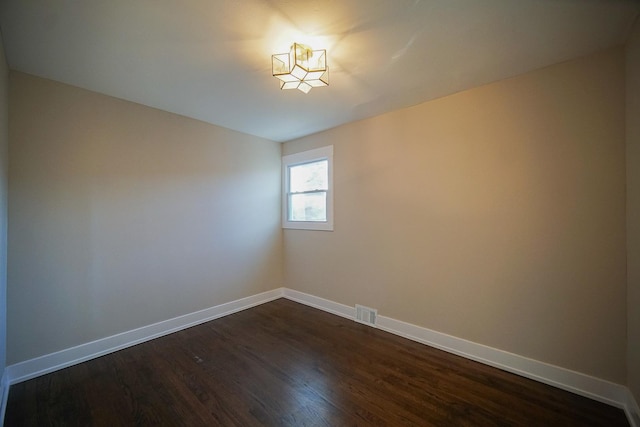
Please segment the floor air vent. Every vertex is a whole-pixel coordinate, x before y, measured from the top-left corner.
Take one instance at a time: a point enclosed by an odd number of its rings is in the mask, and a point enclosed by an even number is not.
[[[377,314],[377,310],[356,304],[356,321],[370,325],[374,326],[376,323]]]

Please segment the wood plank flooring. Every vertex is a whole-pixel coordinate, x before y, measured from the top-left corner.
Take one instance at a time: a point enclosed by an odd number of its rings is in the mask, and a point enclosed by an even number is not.
[[[284,299],[280,299],[241,312],[13,386],[10,390],[5,421],[5,426],[119,426],[142,425],[192,426],[606,426],[628,426],[622,410],[474,362]]]

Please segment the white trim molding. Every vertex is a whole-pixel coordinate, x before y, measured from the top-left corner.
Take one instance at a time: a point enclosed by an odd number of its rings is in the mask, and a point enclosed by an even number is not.
[[[283,297],[290,300],[309,306],[322,310],[326,312],[353,320],[356,312],[354,307],[347,306],[343,304],[335,302],[298,291],[286,288],[284,288]]]
[[[487,346],[407,323],[383,316],[378,316],[378,328],[414,341],[494,367],[565,390],[618,407],[623,408],[627,395],[627,388],[621,385],[567,369]]]
[[[640,407],[637,402],[630,390],[628,392],[627,400],[626,404],[624,408],[631,427],[640,427]]]
[[[282,156],[282,228],[287,229],[310,230],[333,231],[333,145],[323,147],[288,155]],[[290,196],[295,193],[291,193],[290,182],[290,168],[309,163],[327,160],[327,188],[325,192],[326,196],[326,221],[294,221],[289,219],[290,209]],[[316,189],[317,191],[321,192],[324,190]]]
[[[17,383],[89,360],[129,347],[215,319],[235,313],[282,297],[283,293],[283,287],[226,303],[143,327],[104,338],[7,366],[5,370],[9,385]]]
[[[0,396],[2,404],[0,411],[0,425],[3,420],[10,385],[58,370],[209,321],[247,309],[282,297],[342,317],[355,320],[356,308],[288,288],[279,288],[139,328],[11,365],[6,367],[0,383]],[[627,387],[581,373],[528,358],[387,317],[378,315],[375,328],[488,365],[605,403],[624,409],[631,427],[640,427],[640,410],[634,397]]]
[[[480,344],[384,316],[378,315],[375,327],[390,333],[454,354],[568,391],[595,400],[623,409],[632,427],[640,427],[633,419],[633,404],[635,404],[635,413],[639,414],[636,403],[627,387],[581,373]],[[285,298],[344,317],[355,319],[355,308],[311,295],[285,288],[284,293]]]
[[[10,385],[8,380],[6,367],[0,380],[0,426],[4,424],[4,418],[6,410]]]

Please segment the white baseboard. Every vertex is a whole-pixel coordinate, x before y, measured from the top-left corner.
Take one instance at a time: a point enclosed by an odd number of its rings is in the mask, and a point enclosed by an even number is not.
[[[630,390],[628,394],[627,404],[624,409],[628,419],[631,427],[640,427],[640,407],[634,397]]]
[[[488,365],[566,390],[580,395],[622,408],[627,396],[627,387],[587,375],[508,352],[445,334],[383,316],[378,316],[378,328],[433,347]]]
[[[0,426],[4,424],[4,418],[6,410],[9,391],[10,385],[7,376],[7,372],[5,367],[5,369],[0,380],[0,400],[1,404],[0,409]]]
[[[115,335],[11,365],[6,367],[0,383],[2,406],[0,410],[0,425],[4,419],[4,413],[10,385],[61,369],[150,340],[283,297],[339,316],[351,319],[355,319],[355,308],[339,303],[287,288],[280,288],[262,293]],[[376,326],[380,329],[439,349],[544,383],[599,401],[618,407],[623,408],[632,427],[640,427],[640,408],[627,387],[584,374],[538,361],[387,317],[378,315]]]
[[[288,299],[309,306],[343,317],[353,320],[355,317],[355,307],[351,307],[322,298],[298,291],[286,288],[283,288],[283,296]]]
[[[384,316],[378,315],[376,327],[387,332],[491,366],[599,401],[624,409],[633,427],[640,427],[633,423],[631,414],[633,410],[629,400],[631,395],[628,389],[624,386],[577,372],[476,343]],[[355,308],[351,307],[301,292],[285,288],[283,297],[341,316],[355,318]]]
[[[17,383],[117,351],[135,345],[212,320],[280,298],[283,294],[283,287],[188,314],[94,341],[11,365],[6,367],[5,372],[9,385]]]

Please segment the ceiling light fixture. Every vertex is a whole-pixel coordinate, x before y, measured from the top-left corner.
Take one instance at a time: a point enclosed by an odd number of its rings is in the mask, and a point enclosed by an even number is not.
[[[272,55],[272,75],[281,81],[280,86],[281,90],[290,89],[297,89],[307,94],[314,87],[328,86],[329,82],[329,70],[326,61],[326,50],[313,50],[308,46],[294,42],[289,53],[276,54]]]

